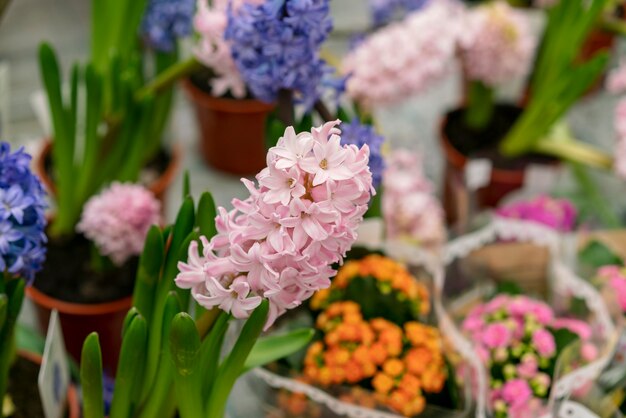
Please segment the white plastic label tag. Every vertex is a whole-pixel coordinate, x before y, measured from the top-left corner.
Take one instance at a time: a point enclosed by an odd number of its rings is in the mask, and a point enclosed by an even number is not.
[[[533,195],[549,193],[555,187],[559,172],[559,168],[556,166],[541,164],[530,164],[526,169],[524,176],[524,189],[531,191]]]
[[[467,187],[471,192],[479,189],[488,185],[491,177],[492,167],[491,161],[487,159],[475,159],[467,162],[465,169],[465,180]]]
[[[46,418],[60,418],[63,416],[69,384],[69,370],[61,327],[58,312],[57,310],[53,310],[50,317],[44,351],[43,359],[41,369],[38,378],[38,383],[42,404]]]

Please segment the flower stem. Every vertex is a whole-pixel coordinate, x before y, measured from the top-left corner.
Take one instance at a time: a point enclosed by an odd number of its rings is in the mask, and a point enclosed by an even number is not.
[[[610,170],[613,165],[613,158],[607,154],[590,145],[574,140],[561,141],[557,140],[543,140],[537,142],[534,148],[535,151],[573,162],[580,163],[589,166],[602,169]]]
[[[202,64],[193,57],[187,60],[179,62],[171,66],[157,76],[137,92],[137,99],[140,100],[148,95],[155,94],[172,85],[176,80],[189,75],[202,68]]]

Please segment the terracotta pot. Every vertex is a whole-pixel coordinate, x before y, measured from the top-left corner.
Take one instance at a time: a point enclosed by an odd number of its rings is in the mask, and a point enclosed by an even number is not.
[[[239,175],[247,175],[256,173],[266,166],[266,150],[265,137],[267,117],[275,106],[255,100],[242,99],[217,98],[206,93],[194,85],[192,81],[186,78],[183,82],[184,87],[193,103],[200,126],[200,150],[206,162],[217,169],[229,173]]]
[[[84,340],[92,332],[98,332],[103,358],[103,369],[110,375],[114,375],[116,370],[122,341],[122,329],[124,320],[128,311],[132,306],[132,296],[106,303],[90,304],[80,304],[63,301],[49,296],[38,290],[33,286],[28,286],[26,290],[26,295],[35,304],[38,321],[41,329],[44,333],[47,328],[52,309],[58,310],[65,343],[67,350],[76,361],[80,361],[81,353]]]
[[[174,144],[171,150],[171,160],[165,171],[154,181],[146,186],[161,203],[161,207],[165,210],[167,192],[170,186],[173,182],[179,170],[182,160],[182,153],[180,145]],[[55,195],[56,191],[56,187],[47,170],[46,163],[50,159],[52,150],[52,141],[45,139],[43,146],[41,150],[34,160],[34,169],[36,173],[40,178],[46,189],[51,195]]]
[[[66,412],[68,418],[80,418],[81,414],[80,409],[80,403],[78,393],[76,387],[71,383],[68,388],[67,397],[67,405]],[[41,366],[42,362],[42,356],[28,351],[21,350],[17,353],[23,359]],[[33,382],[33,386],[37,386],[37,382]]]
[[[464,221],[469,210],[469,201],[464,179],[464,171],[469,158],[458,150],[450,141],[445,132],[445,128],[448,122],[447,113],[440,125],[440,140],[445,160],[443,203],[448,223],[453,224],[460,220]],[[524,184],[526,172],[525,168],[507,169],[493,167],[491,171],[491,177],[488,185],[476,191],[476,203],[479,209],[496,207],[501,200],[508,194],[521,188]]]

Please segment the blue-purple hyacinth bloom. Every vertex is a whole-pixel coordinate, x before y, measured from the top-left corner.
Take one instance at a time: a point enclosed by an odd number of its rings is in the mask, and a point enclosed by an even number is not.
[[[149,0],[144,15],[141,30],[144,39],[149,46],[154,49],[161,52],[170,52],[174,50],[178,38],[189,36],[192,32],[192,22],[195,9],[195,0]]]
[[[370,9],[373,22],[375,26],[381,26],[390,22],[395,18],[399,16],[422,8],[429,0],[370,0]]]
[[[350,123],[344,122],[340,124],[342,144],[353,144],[360,148],[366,143],[370,149],[369,165],[373,179],[372,184],[376,189],[380,185],[385,167],[385,163],[381,153],[381,149],[384,142],[384,137],[377,134],[373,126],[361,123],[358,119],[354,118]]]
[[[327,38],[332,28],[332,23],[329,13],[329,0],[269,0],[258,5],[244,3],[236,11],[231,7],[228,13],[228,23],[224,37],[230,42],[232,57],[248,88],[257,99],[267,102],[275,101],[280,90],[287,89],[294,91],[298,100],[307,103],[313,103],[320,93],[320,83],[324,75],[328,70],[328,66],[319,56],[320,46]]]
[[[31,156],[20,149],[11,154],[10,144],[0,141],[0,271],[7,271],[11,274],[31,280],[42,267],[46,254],[45,244],[47,240],[44,231],[46,226],[45,209],[45,193],[39,179],[30,171],[30,164]]]

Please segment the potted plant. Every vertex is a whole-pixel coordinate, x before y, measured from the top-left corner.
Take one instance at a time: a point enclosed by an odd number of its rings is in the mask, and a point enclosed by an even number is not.
[[[235,200],[233,210],[215,209],[209,194],[202,195],[196,212],[191,197],[186,198],[172,227],[162,229],[155,226],[150,230],[138,271],[133,307],[126,317],[121,355],[111,409],[110,417],[171,417],[177,410],[181,418],[208,417],[222,418],[230,390],[242,372],[296,351],[310,340],[311,332],[307,330],[284,335],[259,338],[263,330],[269,328],[279,316],[306,300],[317,290],[330,284],[329,277],[335,273],[331,266],[341,260],[356,238],[356,231],[370,198],[372,177],[368,167],[368,149],[341,144],[336,121],[297,135],[291,127],[268,153],[268,167],[257,175],[258,186],[247,180],[243,182],[250,191],[250,197],[242,201]],[[83,411],[85,418],[103,417],[101,352],[96,333],[85,340],[81,365],[81,379],[85,396]],[[228,324],[233,318],[246,320],[233,346],[221,360],[220,354]],[[338,200],[325,193],[327,187],[340,187],[356,191]],[[186,311],[192,297],[196,304],[195,321]],[[340,203],[351,209],[344,212],[333,210]],[[294,150],[301,151],[303,158],[297,158]]]
[[[44,418],[43,408],[39,398],[37,382],[41,358],[29,352],[17,352],[15,334],[16,323],[23,301],[25,287],[32,282],[36,273],[41,270],[46,254],[45,215],[45,193],[40,181],[29,169],[31,157],[21,149],[11,153],[10,143],[0,142],[0,200],[2,204],[0,210],[0,227],[2,234],[0,245],[0,266],[2,273],[0,280],[0,417],[6,416]],[[78,417],[77,398],[73,388],[68,396],[70,418]]]
[[[87,230],[78,231],[77,226],[89,199],[116,180],[124,183],[143,180],[151,190],[147,192],[115,186],[111,193],[121,195],[101,198],[113,203],[104,205],[114,230],[143,239],[149,225],[156,221],[154,209],[158,207],[146,193],[162,199],[177,170],[179,155],[175,147],[170,151],[164,151],[162,135],[171,105],[173,78],[163,77],[177,66],[176,29],[182,26],[175,20],[180,18],[181,4],[190,2],[177,2],[178,9],[165,7],[159,1],[129,3],[124,1],[93,1],[92,13],[91,56],[85,65],[73,65],[69,81],[69,95],[63,95],[63,77],[53,47],[42,43],[39,52],[40,71],[47,95],[53,128],[52,141],[46,146],[38,163],[39,171],[54,200],[55,208],[49,227],[49,256],[41,274],[27,292],[37,305],[39,318],[44,330],[51,309],[58,309],[68,351],[77,359],[85,336],[91,331],[99,330],[106,348],[105,367],[114,372],[123,318],[130,305],[136,259],[129,257],[124,264],[110,252],[97,253],[105,247],[92,244],[85,237]],[[154,74],[145,72],[144,59],[153,58]],[[144,49],[138,35],[140,26],[143,32],[143,44],[155,49]],[[193,4],[186,12],[189,30]],[[130,254],[141,249],[136,242]]]
[[[304,105],[305,114],[309,114],[320,95],[320,86],[331,71],[319,54],[320,47],[327,37],[332,27],[328,0],[319,0],[304,3],[290,0],[276,2],[215,0],[209,5],[209,0],[200,0],[194,21],[194,27],[199,36],[195,49],[195,59],[204,67],[185,80],[185,87],[194,104],[201,130],[200,149],[206,161],[215,168],[235,174],[251,174],[262,168],[267,144],[266,138],[274,138],[285,126],[294,125],[293,100]],[[305,116],[298,127],[305,130],[311,127],[310,117]],[[323,112],[323,120],[331,120]],[[276,130],[276,118],[281,122]],[[281,34],[289,34],[288,41]]]

